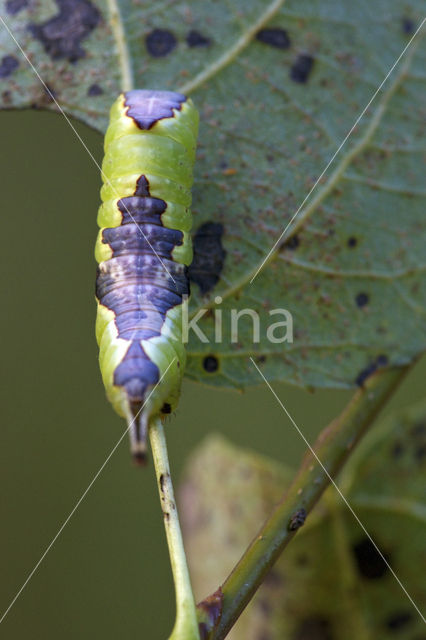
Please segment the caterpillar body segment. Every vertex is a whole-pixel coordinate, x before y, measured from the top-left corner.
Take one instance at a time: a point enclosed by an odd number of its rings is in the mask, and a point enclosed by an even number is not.
[[[110,121],[105,138],[105,155],[102,167],[103,185],[101,191],[102,202],[98,214],[99,231],[95,252],[98,265],[96,285],[97,311],[96,334],[100,350],[100,367],[108,398],[117,412],[127,419],[130,429],[131,447],[136,460],[143,462],[145,455],[145,436],[149,421],[154,415],[169,413],[177,406],[187,353],[182,341],[182,319],[183,297],[189,295],[188,267],[192,261],[191,230],[192,218],[190,213],[192,177],[198,126],[198,114],[190,99],[175,92],[138,90],[121,94],[111,108]]]

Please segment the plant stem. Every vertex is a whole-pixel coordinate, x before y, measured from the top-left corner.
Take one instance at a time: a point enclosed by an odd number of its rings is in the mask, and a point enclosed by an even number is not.
[[[158,486],[172,570],[175,588],[176,602],[176,618],[174,627],[169,640],[199,640],[199,634],[197,614],[190,579],[176,505],[170,471],[166,442],[163,425],[160,418],[156,418],[149,428],[149,433]]]
[[[222,611],[216,626],[207,630],[209,640],[223,640],[244,609],[281,553],[296,533],[295,528],[289,525],[296,523],[298,514],[310,512],[328,486],[344,464],[356,444],[366,432],[385,403],[391,398],[394,391],[405,375],[409,367],[378,371],[366,380],[363,387],[356,392],[342,413],[321,432],[313,448],[318,458],[309,450],[305,455],[294,480],[283,497],[222,586],[223,598]],[[201,603],[199,610],[199,619],[205,621]]]

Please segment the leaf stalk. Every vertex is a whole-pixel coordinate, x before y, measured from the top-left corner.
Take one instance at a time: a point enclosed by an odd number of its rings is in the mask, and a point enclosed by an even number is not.
[[[313,447],[315,454],[308,450],[292,483],[232,572],[222,585],[222,610],[215,625],[207,630],[206,638],[210,640],[223,640],[253,596],[268,572],[297,531],[296,522],[300,525],[345,463],[355,446],[367,431],[379,412],[390,398],[407,373],[409,366],[379,371],[366,380],[363,387],[356,392],[341,414],[328,425],[319,435]],[[203,613],[203,602],[199,604],[199,619],[205,621]]]
[[[186,558],[171,477],[164,428],[160,418],[156,418],[149,427],[149,434],[161,503],[175,589],[176,601],[176,618],[174,627],[169,640],[199,640],[199,631],[197,615]]]

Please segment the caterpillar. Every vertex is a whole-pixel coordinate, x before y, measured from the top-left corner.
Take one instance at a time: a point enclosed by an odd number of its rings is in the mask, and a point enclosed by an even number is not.
[[[144,464],[146,453],[146,437],[149,421],[155,416],[170,413],[177,405],[187,355],[182,339],[182,312],[184,296],[189,296],[188,268],[192,260],[191,227],[191,191],[198,125],[198,113],[191,100],[178,93],[167,91],[133,90],[119,95],[111,108],[109,125],[105,134],[102,174],[101,202],[97,220],[99,228],[94,257],[98,263],[96,282],[97,318],[96,329],[101,373],[107,396],[117,413],[128,420],[131,450],[136,462]]]

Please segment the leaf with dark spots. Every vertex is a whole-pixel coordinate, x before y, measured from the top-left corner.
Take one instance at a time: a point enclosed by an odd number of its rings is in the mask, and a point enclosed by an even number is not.
[[[374,373],[377,371],[377,365],[375,361],[371,363],[366,367],[356,376],[355,381],[358,386],[362,387],[367,379]]]
[[[42,89],[41,93],[36,102],[32,103],[30,108],[37,109],[44,109],[53,103],[54,104],[57,97],[56,91],[50,86],[47,83]]]
[[[97,84],[93,84],[88,88],[87,95],[90,97],[94,97],[102,95],[104,92],[102,88]]]
[[[392,457],[397,458],[398,458],[404,454],[404,447],[402,443],[400,442],[395,442],[392,448]]]
[[[328,620],[319,616],[313,616],[299,622],[292,640],[336,640],[331,631],[331,626]]]
[[[174,50],[177,44],[177,41],[174,35],[171,31],[163,29],[155,29],[146,36],[146,47],[149,54],[153,57],[162,57],[166,56]]]
[[[28,7],[29,3],[29,0],[7,0],[6,3],[6,9],[7,13],[11,15],[15,15],[21,11],[22,10]]]
[[[290,78],[295,82],[303,84],[307,82],[309,76],[312,70],[314,62],[314,58],[307,54],[300,54],[296,59],[291,67],[290,72]]]
[[[187,45],[192,48],[195,47],[208,47],[211,43],[211,39],[205,36],[198,31],[194,30],[190,30],[186,37]]]
[[[276,640],[335,640],[365,637],[387,640],[421,638],[424,628],[422,620],[371,541],[364,533],[338,493],[330,486],[326,495],[312,511],[307,521],[270,571],[250,604],[232,630],[233,640],[256,640],[264,636]],[[210,436],[192,456],[185,471],[180,499],[190,562],[196,592],[206,594],[213,584],[220,584],[258,530],[259,524],[284,493],[292,473],[271,460],[227,443],[222,437]],[[383,421],[362,441],[339,476],[339,482],[349,503],[415,602],[419,605],[426,600],[426,584],[420,566],[426,534],[426,521],[424,517],[424,491],[426,469],[412,463],[420,439],[425,437],[422,427],[426,425],[426,401]],[[395,458],[390,453],[402,441],[405,447],[404,455]],[[418,436],[412,435],[417,426],[421,426]],[[204,520],[208,504],[208,523]]]
[[[46,52],[53,60],[64,58],[73,63],[87,55],[81,44],[97,26],[102,18],[96,6],[88,0],[55,0],[60,12],[44,23],[28,25],[29,30],[34,37],[41,42]]]
[[[281,28],[265,28],[256,33],[256,39],[260,42],[270,45],[272,47],[280,49],[288,49],[291,44],[287,31]]]
[[[44,98],[46,102],[54,102],[54,98],[55,100],[57,96],[57,94],[54,88],[50,85],[46,83],[44,87],[43,85]]]
[[[422,463],[425,459],[426,461],[426,444],[416,448],[415,455],[417,462]]]
[[[5,78],[9,76],[19,67],[19,63],[16,57],[9,55],[3,57],[0,61],[0,78]]]
[[[376,360],[376,364],[378,368],[385,367],[389,364],[389,359],[385,354],[381,354],[377,356]]]
[[[271,3],[272,14],[267,14],[264,0],[241,3],[232,14],[227,0],[154,3],[117,1],[118,15],[112,20],[106,3],[99,0],[66,0],[46,2],[0,0],[0,13],[67,113],[103,133],[111,104],[129,75],[134,88],[162,89],[189,93],[201,114],[199,142],[192,193],[194,220],[195,259],[191,268],[192,282],[190,318],[214,302],[214,294],[223,298],[223,341],[216,345],[213,311],[204,314],[198,323],[221,367],[212,374],[203,367],[204,352],[196,335],[190,330],[185,375],[195,380],[240,389],[259,382],[259,373],[249,363],[247,355],[268,356],[262,370],[268,379],[306,387],[351,388],[364,379],[379,353],[387,353],[390,367],[408,363],[426,349],[424,318],[426,295],[424,189],[424,39],[416,36],[353,131],[353,125],[418,27],[424,12],[419,0],[392,0],[367,23],[356,2],[328,0],[318,4]],[[57,108],[4,29],[0,29],[0,57],[15,56],[20,68],[0,79],[0,108]],[[272,310],[286,308],[294,322],[293,343],[271,343],[267,336]],[[231,342],[231,310],[251,309],[259,315],[260,341],[254,345],[252,328],[243,320],[236,345]],[[198,254],[196,233],[207,223],[218,224],[225,230],[217,247]],[[287,230],[292,234],[284,244],[278,241],[297,210],[301,209]],[[367,292],[370,302],[357,308],[356,296]],[[316,183],[333,156],[331,165]],[[271,257],[262,265],[272,247]]]
[[[369,295],[366,293],[362,292],[358,294],[357,295],[355,299],[357,306],[361,308],[365,306],[369,303]]]
[[[410,19],[412,18],[405,17],[402,20],[402,27],[403,31],[405,34],[410,35],[414,34],[416,30],[416,26],[414,20]]]
[[[184,536],[187,542],[188,558],[195,596],[198,601],[212,590],[211,585],[219,585],[253,536],[275,502],[279,499],[282,489],[290,479],[292,472],[283,470],[275,462],[254,454],[238,450],[224,440],[221,436],[211,435],[192,455],[184,474],[178,497]],[[253,604],[245,610],[232,631],[232,635],[239,640],[253,640],[253,611],[261,612],[263,625],[257,632],[269,632],[262,606],[258,606],[259,601],[268,601],[274,609],[285,588],[281,575],[273,568],[266,577],[265,582],[254,599]]]
[[[410,431],[412,436],[413,435],[416,439],[418,437],[425,438],[426,434],[426,423],[424,422],[418,422],[420,423],[414,425]]]
[[[397,633],[405,629],[413,620],[413,613],[410,611],[400,611],[392,614],[386,621],[386,625],[388,629],[396,633]]]
[[[224,264],[226,253],[222,245],[222,238],[224,231],[223,224],[208,221],[200,226],[196,231],[193,240],[193,260],[189,270],[189,274],[190,280],[196,283],[200,288],[201,293],[205,294],[215,287],[220,277]]]
[[[389,361],[388,357],[384,354],[380,354],[380,355],[376,357],[374,361],[370,362],[357,376],[355,379],[355,383],[359,386],[362,387],[367,379],[380,368],[386,367],[388,365]]]
[[[375,546],[369,538],[364,538],[353,546],[353,551],[360,574],[367,579],[375,579],[382,578],[388,571],[387,561],[389,561],[387,554],[378,552]]]
[[[204,370],[208,373],[213,373],[217,371],[219,367],[219,365],[217,357],[212,355],[211,355],[204,357],[203,364]]]
[[[280,249],[283,250],[287,249],[290,250],[294,250],[298,248],[300,244],[300,237],[296,234],[295,234],[285,241],[280,245]]]

